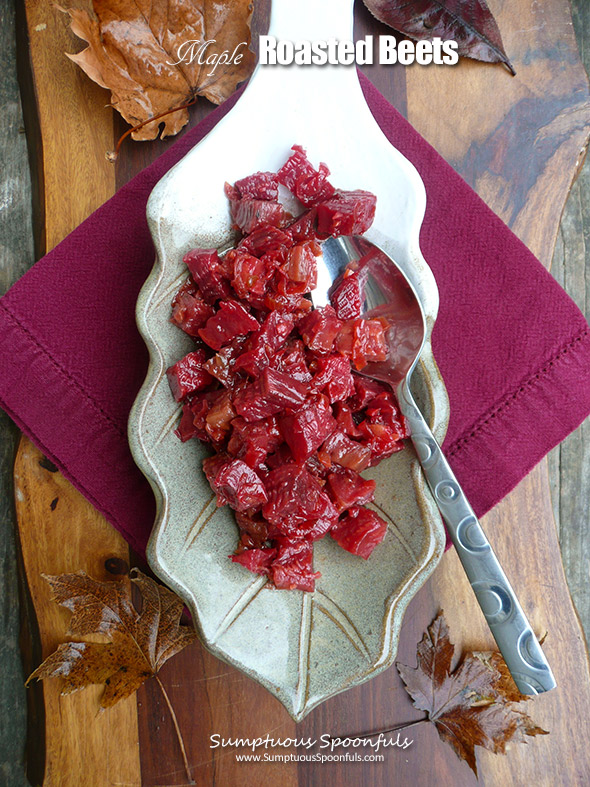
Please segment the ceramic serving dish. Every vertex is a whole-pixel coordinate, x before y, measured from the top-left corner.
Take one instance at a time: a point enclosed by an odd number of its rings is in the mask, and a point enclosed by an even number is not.
[[[148,559],[155,572],[188,603],[203,643],[216,655],[239,668],[276,695],[296,721],[328,697],[366,680],[393,664],[402,616],[409,601],[435,567],[444,549],[444,530],[440,516],[427,488],[411,445],[364,474],[378,482],[374,508],[389,524],[388,535],[367,561],[348,554],[327,537],[314,545],[314,568],[322,574],[313,593],[278,591],[228,558],[237,544],[237,530],[231,509],[218,506],[199,465],[208,452],[196,439],[182,444],[173,433],[181,414],[169,391],[165,369],[193,348],[192,340],[170,323],[170,303],[187,273],[181,257],[192,247],[227,248],[234,240],[223,185],[258,170],[277,170],[285,161],[294,142],[305,147],[312,162],[326,161],[331,170],[331,180],[338,188],[364,188],[378,195],[376,221],[367,236],[395,258],[411,279],[423,303],[431,327],[437,314],[438,296],[434,279],[419,250],[418,237],[426,203],[422,181],[408,161],[391,146],[371,117],[352,69],[259,69],[233,110],[156,185],[148,204],[148,219],[157,253],[156,262],[137,303],[137,323],[151,354],[149,371],[134,406],[129,423],[129,439],[135,459],[153,487],[159,509],[148,548]],[[448,413],[447,397],[428,342],[414,388],[439,442],[444,438]],[[307,97],[305,110],[291,104],[266,124],[260,109],[284,104],[285,91],[296,90]],[[335,99],[341,98],[355,123],[337,125],[325,110],[325,91]]]

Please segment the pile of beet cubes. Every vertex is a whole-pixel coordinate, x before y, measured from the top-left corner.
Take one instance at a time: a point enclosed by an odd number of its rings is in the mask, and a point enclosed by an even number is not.
[[[183,257],[190,275],[172,301],[172,322],[195,339],[195,349],[167,370],[174,399],[183,403],[182,419],[176,432],[182,441],[197,438],[211,446],[213,455],[203,461],[203,469],[220,505],[227,504],[234,510],[240,538],[232,560],[257,574],[267,575],[275,587],[313,591],[318,574],[313,571],[313,542],[328,534],[343,548],[366,559],[385,536],[387,524],[365,505],[373,499],[376,482],[364,479],[359,473],[401,449],[408,431],[390,389],[358,374],[367,364],[387,358],[386,322],[361,317],[364,299],[362,270],[348,270],[332,292],[331,305],[313,310],[309,293],[315,288],[321,240],[329,236],[361,234],[372,224],[377,198],[366,191],[337,191],[328,181],[329,170],[322,163],[316,171],[301,148],[297,146],[279,173],[259,172],[226,186],[232,219],[243,236],[237,246],[220,257],[216,249],[194,249]],[[295,220],[279,202],[279,183],[289,189],[305,209]]]

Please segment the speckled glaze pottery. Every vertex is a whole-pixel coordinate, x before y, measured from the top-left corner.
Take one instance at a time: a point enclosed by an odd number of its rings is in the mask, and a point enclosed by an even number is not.
[[[174,434],[181,408],[173,401],[164,370],[194,347],[191,339],[169,322],[171,299],[188,273],[181,257],[192,247],[228,248],[234,241],[223,185],[259,170],[276,170],[285,162],[292,144],[302,144],[314,165],[326,160],[334,184],[343,189],[363,188],[378,195],[375,223],[366,235],[393,257],[408,275],[422,300],[431,331],[439,304],[435,281],[420,252],[418,238],[425,207],[425,188],[415,169],[386,139],[369,113],[354,71],[346,68],[313,69],[259,68],[233,110],[157,184],[148,202],[148,219],[158,258],[137,302],[137,323],[150,352],[150,369],[130,415],[129,439],[136,462],[151,483],[159,508],[148,548],[148,560],[155,573],[188,603],[204,645],[220,658],[236,666],[276,695],[297,722],[322,701],[381,672],[394,662],[403,613],[410,600],[435,567],[445,547],[444,528],[411,445],[363,474],[378,482],[374,508],[390,524],[386,537],[367,562],[346,552],[328,537],[314,545],[314,570],[322,572],[314,593],[273,590],[264,577],[256,576],[227,559],[237,544],[237,530],[231,509],[218,506],[200,467],[208,452],[196,439],[182,444]],[[413,388],[439,442],[444,438],[448,416],[448,398],[428,341]],[[305,96],[305,106],[285,105],[270,124],[260,123],[260,107],[284,105],[284,92]],[[331,106],[343,106],[355,122],[336,124],[326,109],[325,95],[332,97]],[[332,35],[346,37],[348,31],[326,20]],[[273,10],[273,28],[279,36],[282,19]]]

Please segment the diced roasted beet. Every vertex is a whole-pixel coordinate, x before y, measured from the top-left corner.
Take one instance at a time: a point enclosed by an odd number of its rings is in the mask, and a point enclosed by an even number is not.
[[[328,236],[363,234],[371,225],[375,216],[376,196],[366,191],[359,190],[357,191],[341,191],[337,193],[330,199],[321,203],[317,207],[317,227],[318,233]]]
[[[259,509],[267,500],[267,495],[263,484],[256,472],[240,459],[233,459],[225,458],[221,455],[204,460],[203,468],[213,491],[217,494],[219,506],[228,503],[234,510],[242,512]]]
[[[277,200],[278,196],[278,181],[276,173],[266,172],[257,172],[235,182],[234,186],[241,198],[247,197],[262,200]]]
[[[386,360],[388,351],[383,323],[377,319],[359,319],[347,321],[337,335],[334,345],[336,350],[351,359],[356,369],[361,371],[368,363]]]
[[[274,355],[284,343],[293,328],[294,320],[291,315],[271,312],[250,338],[243,354],[237,358],[235,366],[236,371],[243,371],[254,377],[258,377],[263,368],[267,366]]]
[[[269,254],[275,255],[282,261],[287,249],[292,245],[293,241],[290,232],[282,230],[275,226],[263,224],[246,237],[241,240],[238,248],[244,250],[257,257]]]
[[[217,249],[193,249],[184,256],[184,260],[203,298],[207,303],[212,304],[219,299],[226,298],[230,295],[229,283],[224,277]]]
[[[356,438],[363,436],[359,430],[349,403],[352,400],[348,399],[347,402],[336,402],[333,407],[333,413],[338,424],[338,429],[351,437]]]
[[[236,374],[234,370],[234,365],[237,357],[241,355],[246,341],[246,337],[242,336],[236,338],[222,348],[204,364],[204,368],[214,377],[222,383],[226,387],[231,387],[235,380]]]
[[[312,310],[312,302],[303,295],[297,294],[285,294],[277,293],[275,294],[269,293],[265,296],[264,305],[266,309],[272,310],[283,313],[293,313],[300,316],[309,312]]]
[[[252,295],[262,295],[265,293],[267,284],[269,277],[266,265],[263,261],[244,250],[237,249],[228,251],[226,258],[232,266],[233,274],[231,284],[238,296],[243,299],[250,301]]]
[[[291,292],[305,293],[310,292],[316,287],[317,281],[317,257],[320,252],[320,248],[315,241],[304,241],[290,248],[287,254],[287,261],[282,267],[282,271],[285,273],[289,280],[298,287]]]
[[[277,548],[253,548],[247,549],[238,554],[230,555],[232,561],[241,565],[246,568],[251,572],[263,575],[268,575],[271,564],[276,558],[278,553]]]
[[[364,300],[365,276],[358,272],[349,272],[330,295],[330,301],[336,312],[338,318],[344,321],[361,317]]]
[[[325,354],[331,352],[336,339],[342,329],[343,323],[338,319],[334,310],[330,305],[317,308],[304,317],[298,324],[298,329],[306,345],[315,352]]]
[[[206,424],[205,428],[207,433],[213,442],[222,442],[226,437],[230,429],[231,421],[237,416],[232,404],[230,391],[222,390],[215,392],[216,396],[211,402],[207,413],[205,419]]]
[[[251,423],[247,422],[243,417],[237,417],[232,422],[232,430],[227,449],[229,454],[241,459],[252,468],[256,469],[265,459],[268,453],[274,452],[283,441],[282,435],[279,430],[275,418],[269,418]]]
[[[274,415],[282,410],[282,405],[276,402],[265,398],[262,391],[260,378],[240,388],[236,393],[233,400],[233,404],[236,411],[248,423],[264,419]]]
[[[194,437],[198,436],[198,431],[195,427],[194,422],[194,417],[190,404],[183,404],[182,416],[178,426],[175,432],[176,436],[183,442],[186,442]]]
[[[384,459],[401,450],[404,446],[399,429],[382,424],[372,424],[365,420],[359,424],[359,429],[363,435],[363,443],[371,450],[371,460],[369,466],[374,466]]]
[[[240,304],[234,301],[220,302],[218,311],[208,320],[204,328],[198,331],[199,335],[204,342],[214,350],[219,350],[237,336],[244,335],[260,328],[258,321]]]
[[[305,150],[300,145],[295,145],[291,148],[293,152],[289,157],[286,162],[277,173],[277,178],[280,183],[285,185],[293,194],[297,183],[301,178],[308,178],[316,174],[316,170],[308,159]]]
[[[367,419],[373,424],[382,424],[388,426],[398,433],[400,439],[409,437],[409,431],[407,423],[405,419],[399,410],[396,402],[392,393],[388,391],[377,396],[370,402],[365,411]]]
[[[295,242],[317,239],[317,234],[315,230],[316,224],[317,209],[314,207],[304,213],[288,227],[288,231]]]
[[[335,541],[348,552],[366,559],[370,556],[375,547],[384,540],[387,530],[387,523],[372,510],[360,507],[350,507],[347,512],[331,530],[330,534]]]
[[[281,538],[278,542],[278,556],[271,565],[269,573],[273,583],[277,589],[296,589],[309,592],[313,592],[315,588],[315,580],[321,576],[320,572],[313,573],[313,549],[310,543],[303,541],[289,541]]]
[[[261,390],[265,398],[269,401],[278,404],[283,408],[298,408],[302,406],[306,399],[308,391],[308,386],[285,373],[268,367],[262,372],[261,379]]]
[[[342,432],[336,431],[331,434],[325,441],[318,452],[318,459],[329,467],[334,464],[360,472],[369,466],[372,456],[370,448],[363,444],[353,440]]]
[[[347,403],[355,413],[365,408],[369,402],[373,400],[376,396],[389,391],[388,387],[384,384],[364,376],[353,373],[354,384],[355,388],[355,394]]]
[[[366,479],[353,470],[343,468],[329,474],[327,478],[327,490],[338,511],[341,512],[355,505],[360,506],[372,501],[374,497],[376,485],[375,481]]]
[[[212,382],[213,378],[204,367],[206,356],[204,350],[200,349],[188,354],[175,364],[167,369],[167,377],[173,395],[176,401],[182,401],[187,395],[196,391],[202,390]]]
[[[278,202],[273,202],[248,198],[244,198],[237,201],[230,201],[232,221],[244,234],[248,234],[252,232],[263,225],[268,224],[277,227],[285,227],[289,222],[291,217]]]
[[[247,512],[235,512],[236,523],[240,531],[241,537],[241,543],[247,548],[267,546],[267,542],[281,535],[277,528],[264,520],[260,512],[245,511]]]
[[[312,389],[326,394],[331,403],[344,400],[351,396],[354,392],[354,382],[351,371],[349,361],[342,356],[334,354],[327,357],[320,357],[317,361],[317,371],[313,378],[311,385]]]
[[[329,402],[324,395],[309,399],[302,408],[292,415],[285,415],[279,418],[279,426],[285,440],[289,446],[296,462],[303,462],[313,453],[336,428],[336,422],[333,416]]]
[[[189,335],[194,337],[198,336],[198,330],[204,326],[207,321],[214,313],[213,308],[204,301],[193,282],[189,279],[181,288],[174,298],[172,304],[172,308],[171,321]]]
[[[297,180],[294,190],[295,196],[299,199],[301,203],[307,207],[316,206],[332,197],[335,191],[334,187],[328,181],[329,170],[325,164],[320,163],[319,170],[312,175],[308,177],[303,176]]]
[[[312,375],[308,368],[305,357],[304,346],[301,340],[290,341],[290,343],[286,345],[273,356],[270,362],[270,366],[289,375],[299,382],[308,383],[312,380]]]
[[[262,511],[263,517],[287,535],[295,538],[298,532],[302,538],[311,530],[317,520],[334,520],[338,517],[335,507],[317,479],[304,467],[294,464],[287,464],[278,467],[270,472],[265,480],[268,502],[264,504]]]

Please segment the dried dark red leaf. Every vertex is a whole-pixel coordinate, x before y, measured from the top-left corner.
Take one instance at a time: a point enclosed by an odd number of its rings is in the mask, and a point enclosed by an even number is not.
[[[475,746],[482,746],[495,753],[505,753],[508,742],[526,742],[526,737],[549,733],[534,724],[530,717],[514,704],[528,699],[518,692],[499,653],[467,652],[456,667],[452,669],[454,649],[442,611],[429,627],[417,648],[417,667],[413,668],[397,663],[397,668],[415,707],[426,712],[430,721],[434,723],[441,738],[452,746],[459,758],[466,761],[477,776]]]
[[[498,25],[484,0],[364,0],[366,6],[376,18],[404,35],[417,40],[430,40],[437,37],[458,42],[458,54],[487,62],[503,62],[514,76],[515,71],[506,54]]]

